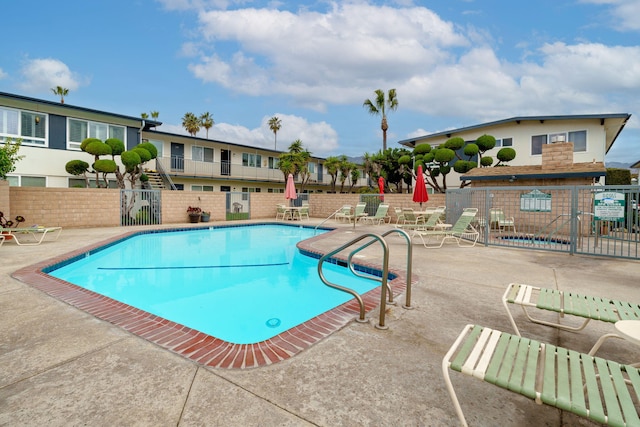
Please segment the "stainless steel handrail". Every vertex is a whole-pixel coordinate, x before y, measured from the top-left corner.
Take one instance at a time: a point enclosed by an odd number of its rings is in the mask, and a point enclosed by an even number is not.
[[[336,214],[342,210],[342,207],[341,207],[331,214],[326,218],[318,224],[316,226],[314,229],[314,236],[316,233],[319,226],[320,228],[320,226],[331,218],[335,216]]]
[[[407,255],[406,278],[406,284],[405,303],[402,308],[409,309],[414,309],[411,305],[411,292],[412,270],[412,248],[410,235],[402,229],[395,228],[387,231],[381,234],[380,237],[384,237],[392,233],[398,233],[404,237],[407,243]],[[359,277],[371,278],[358,272],[353,268],[352,257],[357,253],[366,248],[375,242],[375,240],[371,240],[370,242],[356,249],[349,254],[348,259],[348,265],[353,274]],[[391,304],[395,304],[391,287],[387,284],[389,294],[388,303]]]
[[[318,263],[318,273],[324,284],[334,288],[351,294],[359,302],[360,313],[357,322],[366,322],[365,315],[365,308],[364,303],[361,297],[356,291],[328,281],[324,275],[323,270],[323,266],[325,261],[340,252],[360,241],[367,238],[371,238],[371,240],[353,250],[348,256],[347,261],[348,268],[358,277],[379,281],[381,284],[381,297],[379,312],[379,323],[375,326],[379,329],[388,329],[385,323],[387,296],[387,292],[389,292],[389,303],[394,305],[392,291],[388,283],[389,265],[389,248],[384,236],[394,233],[398,233],[406,239],[408,245],[407,256],[407,270],[406,299],[404,308],[411,309],[411,286],[412,276],[411,272],[412,262],[412,253],[411,238],[404,230],[396,229],[391,229],[380,235],[372,233],[367,233],[357,237],[321,257]],[[383,259],[382,274],[380,278],[368,275],[361,274],[354,269],[354,265],[352,259],[355,254],[375,243],[376,241],[381,244],[383,251]]]
[[[384,239],[378,235],[372,233],[368,233],[357,237],[348,242],[336,249],[322,256],[318,263],[318,274],[325,285],[351,294],[358,301],[360,308],[360,314],[357,322],[366,322],[365,313],[365,308],[364,303],[361,297],[356,291],[331,282],[327,280],[323,272],[323,266],[326,259],[330,258],[341,251],[358,242],[368,237],[370,237],[380,242],[383,248],[383,267],[381,283],[380,323],[377,327],[380,329],[384,329],[388,328],[384,324],[384,314],[386,310],[386,299],[388,272],[388,246]]]

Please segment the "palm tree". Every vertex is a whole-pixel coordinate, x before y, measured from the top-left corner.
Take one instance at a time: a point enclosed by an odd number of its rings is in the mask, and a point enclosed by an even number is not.
[[[151,116],[153,120],[157,120],[159,116],[159,112],[154,110],[150,112],[150,116]]]
[[[197,116],[191,112],[187,112],[183,117],[182,121],[182,125],[185,129],[191,136],[195,136],[200,129],[201,123]]]
[[[382,115],[381,128],[383,132],[383,152],[387,147],[386,141],[387,137],[388,122],[387,124],[386,110],[395,111],[398,106],[398,102],[396,94],[396,89],[389,89],[386,100],[384,90],[378,89],[374,91],[376,95],[374,101],[368,99],[363,102],[363,107],[367,108],[368,112],[373,115]]]
[[[143,112],[142,114],[141,112],[141,118],[144,120],[148,119],[149,115],[147,113]]]
[[[61,103],[64,104],[64,97],[68,95],[70,89],[64,88],[61,86],[56,86],[56,88],[51,88],[52,92],[56,95],[59,95],[61,98]]]
[[[201,124],[206,130],[206,137],[208,140],[208,132],[210,128],[214,125],[214,120],[210,113],[206,112],[207,113],[203,113],[200,117]]]
[[[276,149],[277,145],[277,132],[280,130],[281,126],[281,120],[276,116],[275,116],[270,119],[268,123],[271,130],[274,134],[274,150]]]

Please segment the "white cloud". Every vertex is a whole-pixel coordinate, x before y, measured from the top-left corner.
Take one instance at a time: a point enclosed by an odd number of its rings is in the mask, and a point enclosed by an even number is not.
[[[0,79],[4,79],[4,78],[8,77],[8,74],[1,69],[3,68],[0,68]]]
[[[578,43],[557,42],[536,46],[532,43],[510,46],[522,52],[520,56],[500,56],[496,40],[487,30],[460,26],[444,20],[425,7],[395,8],[355,2],[343,4],[329,3],[325,11],[302,9],[295,11],[250,8],[200,11],[197,58],[188,68],[200,80],[220,86],[231,92],[252,96],[283,96],[298,106],[323,113],[338,105],[359,107],[375,88],[397,88],[401,111],[411,111],[438,118],[452,118],[458,123],[469,124],[519,115],[615,112],[632,112],[640,92],[640,46],[613,46],[586,41]],[[623,0],[583,0],[608,4],[615,13],[640,9],[640,2]],[[332,137],[321,137],[318,141],[329,141],[329,145],[318,143],[317,155],[330,148]]]
[[[450,55],[446,49],[466,45],[467,39],[455,31],[452,24],[444,21],[431,11],[423,7],[395,8],[358,3],[354,4],[333,4],[325,13],[303,10],[296,13],[269,9],[245,9],[201,12],[200,19],[202,36],[214,53],[202,56],[199,62],[191,64],[190,69],[198,78],[244,94],[256,95],[284,94],[294,98],[299,105],[310,105],[319,112],[325,109],[327,104],[346,104],[361,100],[363,90],[370,91],[372,87],[390,87],[408,79],[415,73],[449,60]],[[236,51],[231,54],[224,55],[224,48],[230,46]]]
[[[611,8],[609,13],[611,14],[612,18],[610,22],[610,26],[621,31],[636,31],[640,30],[640,20],[638,20],[638,16],[640,16],[640,2],[637,0],[581,0],[585,3],[609,5]]]
[[[304,118],[292,115],[280,114],[273,114],[281,120],[282,125],[277,134],[277,150],[286,151],[291,143],[297,139],[301,140],[304,147],[314,155],[322,157],[338,148],[338,138],[337,133],[327,122],[310,122]],[[274,149],[275,142],[273,133],[269,127],[268,122],[272,116],[265,116],[258,127],[251,129],[244,126],[225,123],[216,123],[209,131],[209,139],[227,142],[238,143],[249,146],[270,149]],[[189,135],[181,125],[163,124],[158,131]],[[207,130],[201,129],[197,136],[205,138]]]
[[[72,72],[66,64],[59,60],[51,58],[45,58],[43,59],[34,59],[25,61],[20,71],[21,81],[19,84],[20,89],[28,93],[37,93],[45,91],[49,91],[52,87],[61,86],[70,90],[75,90],[84,83],[84,79]]]

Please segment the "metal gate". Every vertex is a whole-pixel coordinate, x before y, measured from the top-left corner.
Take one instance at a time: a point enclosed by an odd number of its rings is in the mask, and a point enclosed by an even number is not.
[[[591,255],[636,259],[640,259],[640,225],[638,214],[639,186],[546,186],[542,187],[488,187],[446,190],[447,223],[455,222],[464,208],[473,207],[479,209],[474,224],[480,233],[479,241],[487,245],[503,246]]]
[[[237,220],[250,219],[250,192],[228,192],[226,195],[226,220]]]
[[[120,192],[120,210],[121,226],[138,225],[146,225],[161,224],[161,190],[133,189],[122,189]]]

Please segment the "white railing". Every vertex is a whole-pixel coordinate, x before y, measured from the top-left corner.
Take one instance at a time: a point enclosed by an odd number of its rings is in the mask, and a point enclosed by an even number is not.
[[[277,182],[284,182],[283,173],[278,169],[250,167],[237,164],[217,162],[203,162],[180,158],[161,157],[156,159],[158,165],[158,169],[162,169],[169,175],[209,178],[218,178],[223,177],[229,179],[270,181]],[[316,173],[312,174],[308,184],[316,184],[329,185],[331,182],[331,176],[325,174],[320,182]],[[367,185],[367,178],[359,178],[357,186],[363,186]],[[335,185],[339,188],[340,184],[338,181]]]

